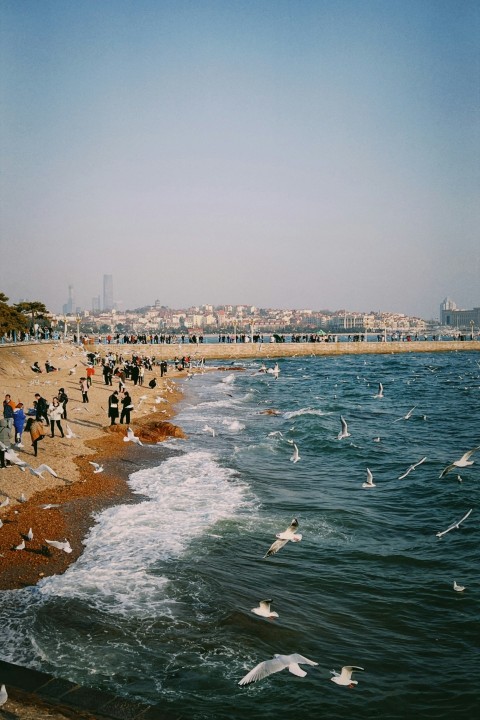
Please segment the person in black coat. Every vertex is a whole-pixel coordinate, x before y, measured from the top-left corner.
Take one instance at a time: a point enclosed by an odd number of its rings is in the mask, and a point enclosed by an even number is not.
[[[41,422],[43,418],[48,426],[50,425],[49,421],[48,412],[48,404],[45,398],[44,398],[38,393],[35,394],[36,406],[36,420]]]
[[[111,420],[110,425],[116,424],[116,420],[119,416],[119,404],[118,391],[114,391],[108,398],[108,416]]]
[[[128,391],[125,391],[124,396],[121,401],[122,406],[122,410],[120,418],[120,424],[123,424],[124,419],[128,426],[130,423],[130,415],[132,408],[133,410],[133,405],[131,397]]]

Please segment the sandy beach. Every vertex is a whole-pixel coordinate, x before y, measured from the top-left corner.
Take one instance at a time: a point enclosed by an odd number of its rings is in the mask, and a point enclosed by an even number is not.
[[[2,401],[8,392],[15,403],[23,402],[26,409],[33,406],[34,394],[38,393],[50,403],[60,387],[64,387],[69,398],[66,421],[61,420],[65,432],[67,423],[76,437],[61,438],[57,428],[53,439],[45,425],[45,438],[38,443],[38,456],[34,457],[30,434],[25,432],[22,439],[23,447],[16,450],[20,458],[34,468],[45,463],[57,473],[57,478],[44,471],[41,478],[15,465],[0,470],[0,504],[9,497],[9,505],[0,509],[0,515],[3,525],[0,529],[0,589],[9,589],[34,584],[44,576],[62,572],[82,553],[82,541],[92,522],[92,512],[130,496],[127,484],[128,466],[122,467],[122,461],[129,453],[132,444],[123,441],[126,434],[126,425],[110,426],[107,414],[108,396],[119,386],[115,379],[112,387],[104,384],[101,368],[97,367],[89,393],[89,404],[83,403],[78,379],[85,374],[87,360],[83,349],[69,344],[4,347],[0,350],[0,390]],[[151,371],[146,370],[143,387],[125,381],[136,409],[132,412],[131,427],[144,443],[155,443],[172,434],[181,434],[180,430],[168,422],[181,395],[178,385],[168,376],[160,378],[160,370],[156,367]],[[45,540],[62,540],[67,537],[74,552],[69,554],[48,545]],[[47,359],[59,370],[35,375],[30,366],[36,359],[42,368]],[[23,551],[15,550],[31,527],[34,535]],[[104,472],[96,474],[89,460],[105,464]],[[153,354],[149,346],[141,346],[133,351],[145,356]],[[157,387],[151,390],[147,384],[153,376],[157,379]],[[122,356],[130,359],[132,350],[128,349]],[[44,504],[53,504],[59,507],[44,509]],[[179,378],[186,373],[174,371]],[[107,461],[115,457],[114,465]]]

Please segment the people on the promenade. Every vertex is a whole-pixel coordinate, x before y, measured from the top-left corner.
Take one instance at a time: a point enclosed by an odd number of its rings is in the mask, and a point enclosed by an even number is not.
[[[121,401],[122,407],[122,411],[120,417],[120,424],[122,424],[125,419],[126,424],[130,425],[130,414],[133,407],[132,399],[127,389],[124,393],[123,397]]]
[[[144,377],[145,373],[145,368],[143,364],[141,364],[139,368],[138,383],[139,386],[143,386]]]
[[[19,402],[15,407],[13,420],[15,433],[15,443],[18,447],[22,447],[22,435],[25,424],[26,418],[23,403]]]
[[[108,397],[108,416],[110,419],[110,425],[116,425],[116,420],[119,416],[119,402],[118,391],[116,390]]]
[[[86,377],[81,377],[79,381],[81,393],[82,393],[82,401],[83,403],[87,403],[89,402],[88,393],[88,389],[89,389]]]
[[[37,448],[38,442],[44,438],[44,428],[42,423],[38,420],[31,417],[28,418],[25,426],[25,430],[30,432],[32,442],[32,446],[34,450],[34,456],[37,457],[38,447]]]
[[[68,397],[64,389],[65,388],[60,388],[58,393],[57,396],[59,401],[63,408],[63,417],[66,421],[67,419],[67,411]]]
[[[0,418],[0,467],[5,468],[11,464],[5,457],[5,451],[11,448],[12,430],[13,426],[7,418]]]
[[[36,411],[36,419],[39,421],[45,420],[47,426],[49,425],[48,410],[48,404],[45,398],[43,398],[38,392],[35,395],[36,407],[35,405]]]
[[[60,403],[58,397],[54,397],[51,404],[49,405],[48,412],[50,420],[50,437],[53,438],[55,433],[55,424],[60,432],[62,438],[64,437],[64,433],[63,428],[61,424],[61,420],[63,416],[63,407]]]

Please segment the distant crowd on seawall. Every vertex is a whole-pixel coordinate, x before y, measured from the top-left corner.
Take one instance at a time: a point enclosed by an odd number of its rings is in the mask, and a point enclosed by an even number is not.
[[[150,345],[191,344],[195,345],[249,343],[257,344],[272,343],[305,343],[376,342],[465,341],[479,339],[480,333],[466,332],[440,332],[428,335],[424,333],[393,332],[329,333],[323,331],[312,333],[258,333],[250,334],[242,333],[234,334],[221,332],[217,334],[185,333],[165,333],[145,334],[131,333],[66,335],[60,331],[41,326],[36,332],[23,332],[6,334],[0,337],[0,344],[42,342],[71,342],[84,345],[103,344],[107,345],[116,344],[139,344]]]

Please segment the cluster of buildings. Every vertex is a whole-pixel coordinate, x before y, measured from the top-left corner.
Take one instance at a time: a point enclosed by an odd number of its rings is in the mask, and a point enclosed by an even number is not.
[[[103,275],[103,295],[92,299],[92,308],[89,312],[75,307],[73,286],[68,287],[68,301],[63,307],[63,317],[57,317],[58,321],[76,322],[83,332],[106,334],[124,333],[137,334],[230,334],[280,333],[321,332],[336,334],[341,333],[419,333],[431,332],[441,326],[457,331],[480,329],[480,307],[473,310],[459,310],[451,299],[445,298],[440,307],[440,323],[396,313],[380,312],[356,313],[345,310],[337,311],[302,309],[281,309],[263,308],[247,305],[204,305],[182,309],[172,309],[164,305],[158,300],[151,306],[125,311],[121,310],[114,301],[113,275]]]

